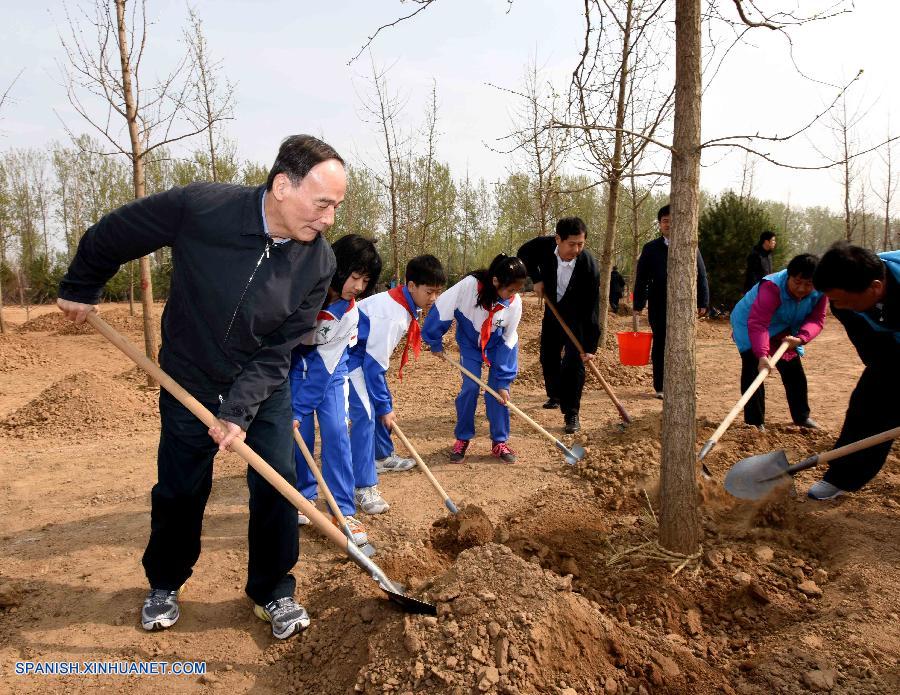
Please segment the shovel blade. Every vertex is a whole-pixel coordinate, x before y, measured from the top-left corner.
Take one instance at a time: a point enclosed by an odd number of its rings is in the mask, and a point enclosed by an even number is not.
[[[785,451],[781,450],[753,456],[743,459],[734,464],[725,476],[724,487],[728,493],[740,499],[757,500],[766,496],[774,489],[791,479],[788,473],[789,464]]]
[[[561,441],[557,440],[556,443],[557,448],[563,453],[566,463],[570,465],[575,465],[580,460],[584,458],[586,452],[581,445],[575,445],[570,448],[565,446]]]
[[[403,608],[405,612],[416,614],[431,615],[437,615],[437,610],[436,605],[414,598],[404,593],[405,587],[393,581],[390,588],[380,581],[378,581],[379,586],[387,594],[389,599]]]

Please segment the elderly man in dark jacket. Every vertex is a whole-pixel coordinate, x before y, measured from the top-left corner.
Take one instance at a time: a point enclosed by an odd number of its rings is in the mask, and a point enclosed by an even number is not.
[[[644,245],[635,271],[633,312],[636,317],[648,305],[648,317],[653,335],[653,341],[651,353],[654,391],[657,398],[663,399],[664,373],[664,359],[666,332],[667,288],[669,230],[671,223],[670,206],[666,205],[659,210],[657,218],[661,234],[658,238]],[[708,305],[709,293],[705,265],[698,249],[697,256],[697,299],[698,313],[705,316]]]
[[[219,426],[209,430],[165,390],[160,393],[161,432],[158,453],[158,480],[151,493],[151,531],[143,562],[151,589],[142,606],[142,625],[147,631],[168,628],[179,619],[178,593],[199,557],[202,517],[211,488],[213,457],[236,439],[243,439],[294,486],[291,399],[287,379],[292,349],[314,324],[335,268],[334,255],[321,234],[333,224],[335,209],[344,198],[346,182],[343,160],[328,144],[306,135],[288,137],[282,144],[266,185],[255,188],[225,184],[197,183],[136,200],[106,215],[86,232],[60,287],[58,305],[67,317],[80,324],[95,309],[104,285],[122,264],[165,246],[172,247],[173,269],[169,298],[162,319],[161,366],[209,409],[218,413]],[[298,558],[299,545],[296,510],[252,468],[246,475],[250,492],[248,595],[255,603],[255,615],[272,623],[273,636],[284,639],[309,626],[308,612],[293,599],[295,580],[290,573]]]
[[[580,430],[579,412],[585,377],[585,363],[593,359],[600,340],[599,325],[599,270],[592,254],[584,248],[588,231],[585,224],[578,216],[558,219],[555,236],[541,236],[526,242],[516,253],[523,260],[534,283],[535,294],[554,302],[563,318],[581,343],[586,353],[580,354],[566,336],[558,321],[549,310],[545,309],[541,327],[540,358],[548,399],[543,408],[552,409],[559,407],[563,414],[566,433],[573,433]]]
[[[747,257],[744,287],[745,294],[761,280],[773,272],[772,263],[772,256],[777,242],[775,233],[771,231],[763,231],[760,236],[758,243]]]

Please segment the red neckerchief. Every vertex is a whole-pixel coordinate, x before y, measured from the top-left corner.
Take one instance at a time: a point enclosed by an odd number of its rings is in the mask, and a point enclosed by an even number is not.
[[[402,371],[409,359],[409,350],[411,345],[416,360],[421,352],[421,330],[416,317],[410,309],[406,297],[403,292],[403,286],[399,285],[387,291],[390,297],[410,313],[411,319],[408,329],[406,344],[402,355],[398,372],[398,377],[402,382]]]
[[[335,319],[333,320],[337,320],[337,316],[327,310],[323,308],[319,312],[317,316],[317,321]],[[352,309],[355,305],[355,299],[351,298],[345,311],[344,315]]]
[[[494,315],[506,307],[498,301],[494,305],[489,311],[487,316],[480,329],[480,344],[483,361],[490,367],[491,363],[486,354],[486,348],[492,332],[492,320]],[[477,289],[480,294],[482,287],[482,283],[478,281]]]

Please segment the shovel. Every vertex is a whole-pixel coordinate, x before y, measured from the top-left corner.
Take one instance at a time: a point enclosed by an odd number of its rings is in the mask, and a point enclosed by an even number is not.
[[[794,465],[789,465],[786,454],[783,450],[753,456],[740,460],[726,474],[724,485],[726,491],[737,498],[755,500],[764,497],[775,488],[791,478],[796,473],[890,440],[900,437],[900,426],[892,429],[826,452],[809,457]]]
[[[604,378],[594,361],[588,361],[588,365],[595,376],[614,404],[625,424],[630,424],[633,420],[612,390],[608,383]],[[568,337],[575,347],[577,351],[583,355],[585,354],[584,348],[564,320],[552,302],[546,297],[544,297],[544,302],[553,314]]]
[[[574,465],[585,456],[584,448],[577,444],[569,448],[511,402],[506,400],[505,405],[513,412],[538,432],[550,440],[564,455],[566,463]],[[441,351],[435,354],[453,365],[501,403],[505,400],[494,390],[460,363],[451,360]]]
[[[444,501],[444,504],[451,513],[458,514],[459,510],[423,461],[417,451],[409,441],[395,421],[392,425],[392,431],[396,433],[413,457],[417,464],[422,470],[432,485]]]
[[[719,426],[703,446],[698,455],[698,460],[702,461],[705,457],[715,446],[722,435],[727,429],[745,405],[771,372],[771,367],[759,371],[757,376]],[[769,359],[770,364],[774,365],[790,347],[787,341],[781,343],[776,351]],[[711,479],[712,475],[704,463],[702,467],[705,476]]]
[[[353,536],[350,527],[326,483],[314,459],[296,425],[293,430],[295,440],[310,470],[313,474],[326,499],[330,509],[337,520],[345,536],[353,542]],[[367,541],[366,543],[358,547],[366,557],[372,557],[376,551],[375,547]]]
[[[302,513],[307,516],[315,527],[334,544],[344,551],[352,560],[372,577],[389,598],[408,612],[431,615],[436,615],[436,606],[406,595],[402,586],[391,581],[379,567],[362,553],[360,549],[337,528],[274,469],[242,441],[236,440],[228,447],[240,456]],[[87,315],[86,321],[153,378],[185,407],[210,428],[218,426],[218,420],[213,414],[123,336],[101,319],[95,311]]]

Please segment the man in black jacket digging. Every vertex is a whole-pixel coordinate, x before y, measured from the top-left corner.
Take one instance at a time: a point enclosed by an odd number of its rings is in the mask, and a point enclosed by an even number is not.
[[[633,314],[637,317],[648,306],[648,318],[653,334],[653,340],[651,353],[654,391],[657,398],[663,399],[664,375],[664,359],[666,330],[668,253],[668,239],[671,221],[669,204],[658,210],[657,218],[661,236],[644,245],[635,270]],[[705,265],[698,249],[697,254],[697,299],[698,313],[701,317],[707,313],[709,294]]]
[[[254,188],[227,184],[197,183],[134,201],[106,215],[86,232],[60,287],[58,305],[68,318],[80,324],[97,306],[103,287],[123,263],[169,245],[172,249],[173,267],[169,298],[162,319],[161,366],[212,412],[218,412],[219,426],[208,429],[164,389],[160,393],[161,432],[158,453],[158,480],[151,493],[151,533],[142,561],[151,589],[142,606],[142,625],[147,631],[168,628],[179,619],[178,594],[199,556],[203,513],[211,489],[213,457],[237,439],[243,439],[291,484],[295,485],[290,389],[286,381],[292,349],[314,324],[335,268],[334,255],[321,234],[334,223],[335,208],[343,201],[346,183],[343,161],[332,147],[308,135],[288,137],[282,144],[266,185]],[[294,599],[295,581],[290,572],[298,559],[299,543],[296,510],[253,469],[248,469],[249,505],[249,557],[246,593],[255,602],[255,615],[271,623],[274,636],[282,640],[308,627],[309,615]]]
[[[555,236],[542,236],[526,242],[518,251],[517,256],[523,260],[534,283],[534,292],[541,298],[545,296],[554,303],[586,352],[582,356],[568,339],[556,318],[545,308],[541,327],[540,358],[548,400],[543,407],[549,409],[560,408],[564,416],[565,432],[571,434],[580,430],[579,412],[585,377],[585,363],[593,359],[600,340],[599,327],[599,271],[593,255],[584,248],[587,231],[585,223],[579,217],[567,217],[557,221]]]

